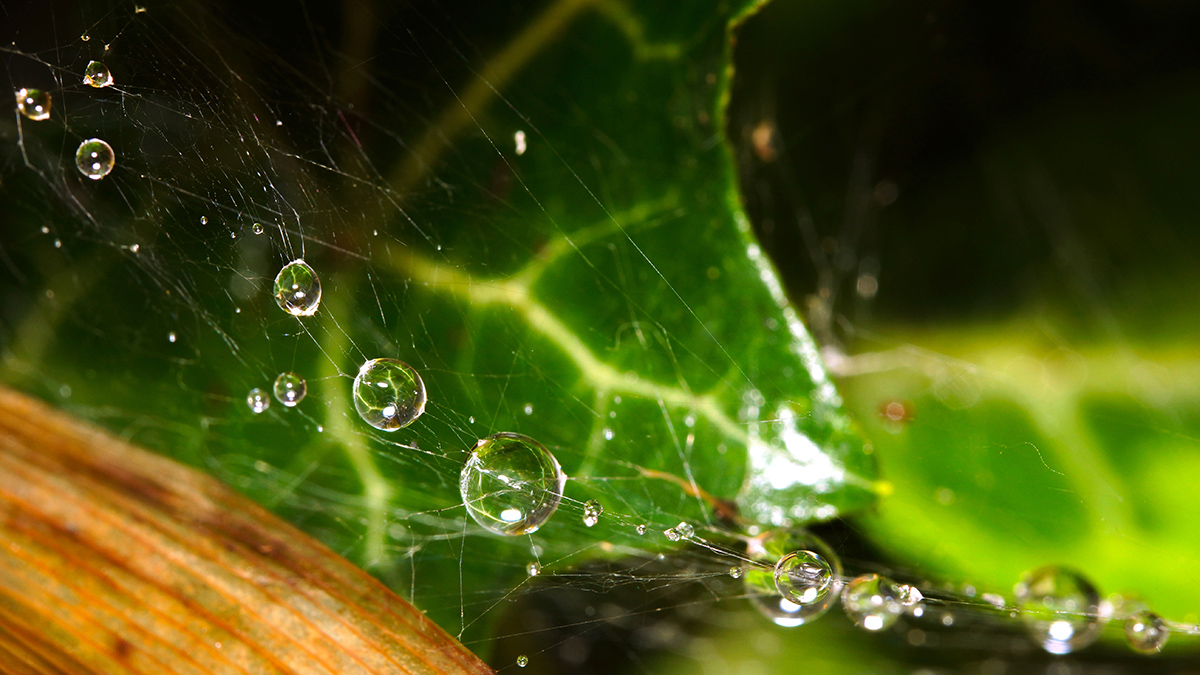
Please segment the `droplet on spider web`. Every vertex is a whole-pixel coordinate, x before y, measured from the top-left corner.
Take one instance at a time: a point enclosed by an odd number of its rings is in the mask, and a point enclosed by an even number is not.
[[[1099,593],[1089,581],[1075,570],[1066,567],[1049,565],[1025,574],[1014,589],[1016,601],[1027,630],[1035,642],[1048,652],[1059,655],[1073,652],[1088,646],[1099,637],[1106,617],[1101,617]]]
[[[96,88],[101,88],[113,85],[112,75],[105,64],[92,60],[86,68],[83,79],[84,83]]]
[[[273,392],[276,399],[286,407],[294,407],[303,400],[306,395],[306,383],[304,379],[295,373],[289,372],[284,372],[278,375],[273,385]]]
[[[261,235],[265,230],[264,226],[260,223],[254,223],[252,226],[252,232],[256,235]]]
[[[744,584],[749,602],[761,613],[781,627],[794,627],[809,623],[823,616],[837,599],[842,571],[841,560],[823,540],[804,529],[776,529],[757,534],[747,542],[746,556],[750,563],[743,570]],[[783,595],[776,580],[776,571],[789,554],[801,551],[808,552],[821,559],[829,568],[829,584],[823,595],[819,594],[808,604],[801,604]],[[784,573],[791,571],[792,562],[783,562]],[[794,590],[801,590],[802,582]],[[801,563],[801,557],[792,559]]]
[[[270,405],[270,398],[266,391],[256,387],[252,389],[248,392],[246,400],[248,406],[253,413],[259,414],[267,410]]]
[[[823,601],[835,587],[832,566],[816,552],[805,550],[790,552],[778,561],[774,570],[774,578],[776,587],[781,596],[798,605],[811,605]]]
[[[301,259],[297,259],[284,266],[277,275],[274,282],[274,296],[281,309],[295,316],[310,316],[316,313],[319,307],[321,296],[321,282],[314,269]]]
[[[603,506],[596,500],[590,500],[584,504],[583,519],[585,526],[592,527],[598,523],[600,518],[603,513]]]
[[[638,535],[645,535],[648,529],[648,527],[644,524],[638,524],[635,529]]]
[[[353,382],[353,397],[356,410],[361,418],[375,428],[389,432],[401,429],[413,423],[423,412],[427,402],[425,386],[421,377],[411,366],[399,360],[390,358],[378,358],[367,361],[360,368]]]
[[[740,579],[743,575],[743,567],[735,565],[730,567],[728,571],[729,576],[735,579]]]
[[[516,664],[518,667],[523,668],[527,666],[529,662],[529,658],[523,654],[518,656],[516,660]]]
[[[902,592],[896,583],[886,577],[875,574],[866,574],[855,578],[846,585],[842,592],[842,607],[847,616],[858,626],[870,631],[881,631],[894,625],[903,611]]]
[[[473,449],[461,472],[460,493],[467,511],[478,524],[495,533],[505,535],[520,535],[536,531],[551,517],[559,505],[565,485],[566,477],[553,454],[538,441],[517,433],[501,432],[480,440]]]
[[[1151,611],[1144,609],[1129,616],[1125,624],[1125,635],[1132,649],[1140,653],[1149,654],[1160,652],[1165,645],[1169,637],[1169,629],[1161,617]]]
[[[538,576],[541,571],[541,565],[536,562],[530,562],[526,567],[526,569],[528,576],[533,577]]]
[[[30,120],[41,121],[49,118],[51,106],[51,96],[48,92],[34,88],[23,88],[16,91],[16,99],[18,111]]]
[[[109,174],[115,165],[115,154],[111,146],[101,139],[93,138],[82,142],[76,151],[76,166],[83,175],[93,180],[100,180]]]

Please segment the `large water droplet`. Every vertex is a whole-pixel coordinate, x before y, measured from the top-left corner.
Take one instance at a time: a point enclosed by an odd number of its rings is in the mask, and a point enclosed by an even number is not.
[[[475,521],[488,530],[502,535],[517,535],[534,532],[549,519],[559,505],[566,478],[553,454],[536,440],[520,434],[501,432],[479,441],[462,469],[460,480],[460,492],[467,510]]]
[[[1161,617],[1148,610],[1142,610],[1132,614],[1125,622],[1125,633],[1130,646],[1136,651],[1147,654],[1156,653],[1162,650],[1169,637],[1169,629]]]
[[[404,362],[389,358],[379,358],[368,361],[361,366],[353,383],[353,397],[356,410],[362,419],[375,428],[385,431],[395,431],[409,425],[423,413],[427,401],[424,383],[416,371]]]
[[[29,119],[36,121],[48,119],[50,115],[51,99],[49,92],[34,88],[22,88],[17,91],[15,95],[18,109],[20,113]]]
[[[270,398],[266,391],[256,387],[249,391],[246,398],[247,404],[253,413],[258,414],[263,412],[269,408],[270,402]]]
[[[300,258],[284,266],[277,275],[274,282],[274,296],[278,305],[285,311],[295,316],[311,316],[317,312],[321,297],[321,282],[315,271]]]
[[[809,605],[823,601],[830,592],[834,585],[833,571],[829,563],[822,556],[812,551],[802,550],[790,553],[780,559],[775,567],[774,574],[775,585],[781,596],[799,605]]]
[[[1098,638],[1103,627],[1099,593],[1091,583],[1079,573],[1069,568],[1053,565],[1040,568],[1026,574],[1016,586],[1014,592],[1021,617],[1034,641],[1052,654],[1066,654],[1088,646]]]
[[[814,621],[828,611],[837,598],[842,570],[840,559],[824,541],[804,529],[789,530],[772,530],[752,538],[747,544],[747,556],[754,564],[747,566],[743,573],[745,587],[750,603],[760,612],[780,626],[793,627]],[[777,562],[796,551],[807,551],[821,558],[829,566],[829,586],[824,594],[809,604],[800,604],[780,594],[775,575]]]
[[[842,591],[842,604],[844,612],[857,625],[867,630],[878,631],[891,627],[902,613],[902,592],[896,584],[888,578],[875,574],[865,574],[850,581]]]
[[[82,142],[76,151],[76,164],[79,171],[85,176],[93,180],[100,180],[109,174],[115,165],[115,154],[111,146],[101,139],[93,138]]]
[[[89,62],[84,74],[83,82],[95,88],[101,88],[109,86],[113,84],[113,80],[110,71],[103,63],[94,60]]]
[[[286,407],[295,407],[306,395],[306,381],[294,372],[282,372],[276,379],[273,386],[273,392],[276,399]]]
[[[591,527],[597,524],[603,512],[603,506],[596,500],[590,500],[584,504],[583,522],[587,527]]]

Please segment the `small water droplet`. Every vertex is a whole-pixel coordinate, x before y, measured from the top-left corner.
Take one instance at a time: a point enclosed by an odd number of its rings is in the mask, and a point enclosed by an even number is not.
[[[685,426],[689,428],[694,428],[696,420],[695,415],[689,414],[685,417],[684,422]]]
[[[474,424],[475,422],[475,418],[472,416],[471,415],[468,419],[468,421],[470,424]]]
[[[274,282],[274,296],[281,309],[295,316],[311,316],[317,312],[321,297],[321,282],[315,271],[300,258],[284,266],[277,275]]]
[[[208,224],[208,220],[206,216],[202,216],[200,220],[201,225],[206,225]]]
[[[638,524],[635,529],[638,535],[645,535],[649,528],[644,524]]]
[[[89,34],[85,32],[80,37],[81,41],[86,42],[90,40],[91,39]]]
[[[527,403],[524,407],[524,414],[529,415],[533,414],[533,408],[532,404]]]
[[[1069,568],[1051,565],[1026,573],[1014,589],[1016,601],[1027,630],[1033,639],[1048,652],[1061,655],[1076,651],[1089,645],[1099,637],[1103,627],[1100,614],[1100,597],[1095,587],[1079,573]]]
[[[603,506],[596,500],[590,500],[584,504],[583,521],[587,527],[592,527],[597,524],[603,512]]]
[[[787,554],[778,561],[773,572],[776,589],[786,599],[799,605],[810,605],[822,602],[835,586],[832,567],[823,557],[813,551],[801,550]]]
[[[880,631],[891,627],[902,613],[901,592],[895,583],[888,578],[875,574],[864,574],[849,582],[842,591],[842,606],[846,614],[856,625],[870,631]]]
[[[70,385],[64,384],[59,389],[59,393],[62,398],[69,398],[72,393],[72,389]]]
[[[370,425],[383,431],[394,431],[404,428],[416,420],[423,412],[427,402],[425,386],[421,377],[410,365],[396,359],[379,358],[367,361],[360,367],[353,384],[353,396],[355,407],[360,417]]]
[[[261,235],[264,231],[264,226],[260,223],[254,223],[252,226],[252,232],[256,235]]]
[[[76,166],[83,175],[93,180],[100,180],[109,174],[115,165],[115,154],[111,146],[106,142],[96,137],[82,142],[76,151]]]
[[[541,571],[541,565],[536,562],[530,562],[526,567],[527,574],[531,577],[535,577],[539,575]]]
[[[306,381],[294,372],[283,372],[278,375],[274,382],[273,391],[275,398],[286,407],[294,407],[303,400],[306,395]]]
[[[527,149],[527,141],[526,134],[523,130],[519,130],[514,133],[515,148],[516,154],[519,156],[524,154]]]
[[[62,247],[62,243],[61,239],[56,238],[53,243],[54,248],[59,249]]]
[[[692,526],[686,522],[681,522],[674,528],[681,539],[686,539],[691,538],[694,534],[694,530]]]
[[[673,542],[677,542],[681,540],[681,536],[679,532],[674,528],[669,528],[664,530],[664,534],[669,540]]]
[[[477,523],[496,534],[519,535],[536,531],[550,518],[560,503],[566,477],[552,453],[538,441],[520,434],[502,431],[479,441],[462,469],[460,480],[460,493],[468,512]]]
[[[168,341],[171,343],[175,343],[177,339],[177,334],[173,331],[168,333]]]
[[[729,576],[735,579],[740,579],[743,575],[743,568],[740,566],[731,566],[728,571]]]
[[[903,608],[915,608],[924,600],[924,596],[918,588],[912,585],[906,584],[902,584],[898,586],[899,593],[899,599]]]
[[[518,667],[523,668],[527,666],[529,662],[529,658],[523,654],[518,656],[516,660],[516,664]]]
[[[270,399],[268,393],[257,387],[250,390],[247,396],[246,400],[249,407],[253,413],[258,414],[268,410],[270,403]]]
[[[612,440],[614,436],[614,432],[611,428],[605,427],[602,433],[605,440]]]
[[[1125,634],[1130,645],[1135,651],[1146,654],[1156,653],[1162,650],[1168,640],[1170,632],[1163,619],[1153,612],[1144,609],[1133,614],[1125,622]]]
[[[23,88],[16,91],[15,96],[19,112],[30,120],[40,121],[50,118],[51,96],[48,92],[34,88]]]
[[[96,88],[101,88],[109,86],[113,84],[113,80],[110,71],[103,63],[94,60],[89,62],[84,74],[83,83],[84,83]]]
[[[129,250],[134,253],[137,253],[140,249],[140,245],[135,243],[135,244],[130,245]]]

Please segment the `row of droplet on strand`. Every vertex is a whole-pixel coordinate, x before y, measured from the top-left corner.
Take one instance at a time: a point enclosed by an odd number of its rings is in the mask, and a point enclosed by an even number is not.
[[[83,175],[93,180],[100,180],[109,174],[115,165],[115,152],[107,142],[98,138],[90,138],[81,142],[76,151],[76,166]],[[21,88],[15,92],[17,109],[20,114],[33,121],[43,121],[49,119],[51,114],[52,98],[50,92],[34,88]],[[85,71],[83,82],[95,88],[103,88],[113,85],[111,73],[103,63],[91,61]]]

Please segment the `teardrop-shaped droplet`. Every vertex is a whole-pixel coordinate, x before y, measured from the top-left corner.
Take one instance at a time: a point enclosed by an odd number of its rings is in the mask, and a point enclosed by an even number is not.
[[[674,528],[678,535],[682,539],[688,539],[694,536],[694,529],[688,522],[681,522]]]
[[[743,573],[744,584],[750,603],[761,613],[778,625],[785,627],[793,627],[814,621],[826,613],[837,599],[842,571],[841,561],[830,547],[818,537],[804,529],[780,529],[766,532],[749,540],[747,547],[747,556],[753,564],[746,567]],[[829,586],[825,593],[809,604],[800,604],[782,595],[776,582],[775,573],[779,561],[794,551],[808,551],[821,558],[829,566]]]
[[[395,431],[410,425],[423,413],[427,401],[424,383],[418,373],[409,365],[396,359],[378,358],[366,362],[360,368],[353,383],[353,396],[355,407],[360,417],[370,425],[383,431]]]
[[[823,601],[834,585],[833,572],[829,563],[816,552],[805,550],[800,550],[788,554],[780,559],[775,567],[774,574],[775,585],[781,596],[799,605],[810,605]]]
[[[584,504],[583,522],[587,527],[591,527],[597,524],[603,512],[603,506],[596,500],[590,500]]]
[[[879,631],[889,628],[897,621],[903,610],[901,590],[896,583],[885,577],[875,574],[864,574],[850,581],[842,591],[842,604],[844,612],[856,625],[870,631]]]
[[[115,165],[115,154],[111,146],[101,139],[93,138],[82,142],[76,151],[76,164],[79,171],[85,176],[93,180],[100,180],[109,174]]]
[[[1170,632],[1163,619],[1155,613],[1148,610],[1142,610],[1130,615],[1125,624],[1125,635],[1131,647],[1136,651],[1147,654],[1157,653],[1164,647],[1169,637]]]
[[[85,70],[83,81],[84,83],[96,88],[101,88],[109,86],[113,84],[113,80],[110,71],[103,63],[94,60],[90,62]]]
[[[270,398],[266,391],[257,387],[252,389],[248,392],[246,400],[248,406],[253,413],[258,414],[267,410],[270,405]]]
[[[550,518],[559,505],[566,478],[553,454],[539,442],[521,434],[502,432],[478,441],[462,470],[460,480],[460,493],[468,512],[477,523],[496,534],[519,535],[534,532]]]
[[[1036,643],[1051,654],[1067,654],[1088,646],[1099,637],[1104,623],[1100,610],[1100,596],[1095,587],[1081,574],[1069,568],[1051,565],[1026,573],[1014,589],[1016,601],[1027,630]]]
[[[317,312],[321,297],[321,282],[314,269],[301,259],[297,259],[284,266],[276,276],[273,287],[276,302],[283,310],[295,316],[311,316]]]
[[[276,399],[286,407],[294,407],[303,400],[306,395],[306,381],[294,372],[282,372],[276,379],[273,386],[273,392]]]
[[[49,92],[34,88],[23,88],[16,91],[15,96],[18,109],[21,114],[31,120],[40,121],[50,118],[51,98]]]

